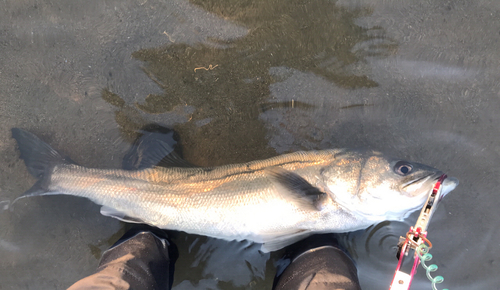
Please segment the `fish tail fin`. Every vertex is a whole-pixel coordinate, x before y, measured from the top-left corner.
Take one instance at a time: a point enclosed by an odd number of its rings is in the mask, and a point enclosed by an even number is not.
[[[20,158],[24,160],[26,166],[29,173],[33,176],[38,179],[32,188],[25,192],[21,197],[17,198],[14,202],[20,198],[39,195],[50,194],[48,188],[50,181],[50,175],[54,167],[58,164],[71,163],[68,159],[64,158],[60,153],[31,133],[18,128],[12,128],[12,136],[17,142],[20,153]]]

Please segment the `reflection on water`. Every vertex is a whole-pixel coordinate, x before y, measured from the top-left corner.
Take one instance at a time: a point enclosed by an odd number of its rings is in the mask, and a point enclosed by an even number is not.
[[[342,235],[342,240],[347,249],[355,259],[360,259],[367,256],[376,263],[384,264],[387,258],[396,258],[397,249],[397,245],[399,241],[399,237],[404,235],[410,229],[410,223],[406,221],[404,222],[394,222],[386,221],[379,224],[371,226],[365,230],[350,233]],[[394,263],[394,260],[389,261]]]
[[[174,43],[165,47],[141,50],[133,53],[134,57],[144,62],[143,71],[164,90],[164,95],[151,94],[147,96],[144,102],[128,105],[118,96],[107,90],[103,94],[103,99],[117,108],[116,120],[120,125],[125,136],[129,136],[142,125],[141,114],[160,114],[188,107],[195,108],[186,122],[176,124],[175,129],[180,133],[186,159],[197,165],[216,165],[248,161],[271,156],[277,154],[267,143],[265,126],[258,116],[262,111],[281,106],[285,103],[270,103],[270,85],[280,80],[270,71],[275,67],[284,67],[311,72],[344,88],[373,87],[378,84],[367,77],[362,68],[366,56],[384,57],[396,49],[394,42],[386,38],[380,26],[369,29],[355,25],[356,18],[371,13],[369,9],[361,8],[352,10],[336,6],[335,1],[318,1],[215,1],[192,1],[197,5],[225,19],[233,21],[247,28],[247,36],[231,40],[211,39],[208,43],[193,45]],[[289,102],[291,108],[306,109],[312,106],[303,102]]]
[[[412,223],[413,219],[402,222],[391,222],[387,221],[370,227],[366,230],[353,232],[342,235],[341,241],[357,262],[358,269],[362,285],[387,285],[387,289],[392,281],[392,276],[395,270],[398,261],[397,256],[399,238],[407,233]],[[413,258],[409,257],[405,259],[401,270],[408,273],[413,263]]]
[[[174,289],[178,290],[183,289],[206,289],[211,287],[215,289],[264,289],[269,288],[269,284],[272,280],[274,273],[273,260],[270,253],[259,253],[260,245],[247,242],[230,242],[201,236],[189,235],[182,233],[173,233],[173,240],[179,248],[179,258],[176,264],[176,269],[174,281]]]

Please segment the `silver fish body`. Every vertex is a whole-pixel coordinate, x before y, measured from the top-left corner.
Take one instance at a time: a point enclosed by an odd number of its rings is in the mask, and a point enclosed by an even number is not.
[[[401,220],[422,206],[441,172],[425,165],[388,158],[379,152],[338,149],[291,153],[264,160],[209,168],[153,167],[135,171],[94,169],[87,168],[65,162],[58,153],[44,143],[45,157],[35,164],[50,164],[44,167],[41,180],[26,195],[64,194],[85,197],[102,206],[102,214],[128,221],[146,223],[164,229],[176,230],[228,240],[247,240],[265,244],[264,250],[276,250],[312,233],[355,231],[385,220]],[[19,144],[21,155],[32,174],[33,163],[27,159],[36,154],[22,144],[26,138],[37,139],[26,144],[42,143],[36,136],[19,129],[13,129],[13,134]],[[451,191],[458,183],[457,179],[447,178],[444,184],[444,193]]]

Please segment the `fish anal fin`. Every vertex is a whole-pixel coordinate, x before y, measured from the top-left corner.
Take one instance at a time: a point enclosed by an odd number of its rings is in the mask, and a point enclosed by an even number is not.
[[[131,223],[139,223],[144,224],[145,222],[141,219],[128,216],[124,213],[120,211],[110,207],[106,206],[102,206],[100,210],[101,215],[112,217],[124,222]]]
[[[292,234],[287,235],[279,236],[271,240],[262,243],[260,251],[264,253],[275,251],[279,250],[285,247],[295,243],[313,234],[311,231],[304,230],[300,230]]]
[[[311,184],[301,176],[293,172],[277,167],[272,167],[265,170],[269,175],[278,185],[282,187],[281,191],[284,197],[290,197],[292,201],[304,207],[315,210],[321,210],[321,202],[326,195],[326,193]]]

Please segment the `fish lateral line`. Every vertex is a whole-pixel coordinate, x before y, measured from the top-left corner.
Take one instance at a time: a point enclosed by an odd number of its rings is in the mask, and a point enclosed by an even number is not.
[[[241,175],[242,176],[253,174],[265,174],[268,169],[272,167],[281,168],[284,170],[296,170],[314,166],[325,165],[331,164],[332,160],[325,159],[320,161],[299,161],[295,160],[288,162],[266,164],[257,168],[245,169],[246,164],[226,165],[215,167],[206,167],[211,170],[205,171],[205,168],[154,168],[153,170],[157,169],[167,176],[173,179],[166,181],[154,181],[160,183],[167,183],[171,184],[184,182],[187,180],[194,182],[198,181],[200,182],[222,180],[232,178],[236,178]],[[176,178],[172,178],[172,172],[175,175],[182,175]],[[259,160],[259,163],[266,161],[270,159]],[[223,174],[225,170],[234,171]],[[227,168],[225,167],[236,166],[233,168]],[[238,171],[238,169],[243,169],[245,170]],[[193,172],[187,172],[193,169]],[[301,166],[293,166],[295,165],[303,165]],[[185,171],[184,175],[181,171]],[[286,168],[291,166],[291,169]],[[147,180],[152,181],[154,180]]]

